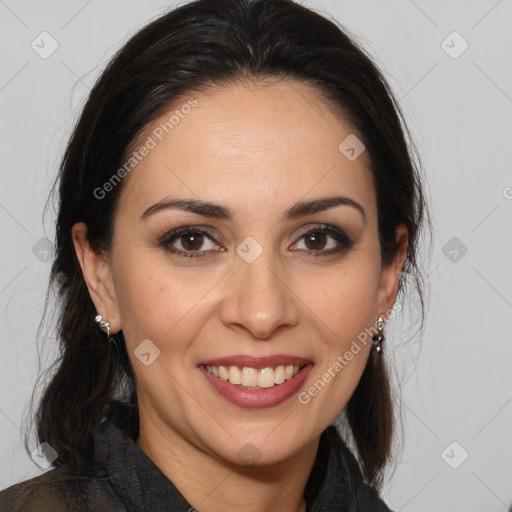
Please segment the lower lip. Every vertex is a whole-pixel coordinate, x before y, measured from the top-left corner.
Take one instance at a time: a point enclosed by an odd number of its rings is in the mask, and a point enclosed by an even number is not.
[[[287,400],[297,392],[300,388],[314,366],[310,363],[301,369],[296,375],[282,383],[269,388],[259,389],[249,389],[239,385],[234,385],[215,376],[207,371],[203,365],[198,367],[215,391],[232,403],[240,407],[247,408],[267,408],[276,406]]]

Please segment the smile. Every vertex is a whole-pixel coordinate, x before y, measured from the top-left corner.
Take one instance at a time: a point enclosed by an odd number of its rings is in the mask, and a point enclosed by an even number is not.
[[[264,389],[279,385],[290,379],[300,371],[301,367],[297,365],[278,365],[276,368],[270,367],[259,369],[249,367],[227,366],[218,366],[206,365],[205,367],[208,372],[216,377],[235,385],[240,385],[249,389]]]
[[[202,373],[209,385],[209,389],[214,391],[218,396],[242,408],[267,408],[274,407],[284,402],[299,392],[313,367],[312,361],[299,357],[280,355],[257,358],[249,356],[233,356],[200,362],[198,369]]]

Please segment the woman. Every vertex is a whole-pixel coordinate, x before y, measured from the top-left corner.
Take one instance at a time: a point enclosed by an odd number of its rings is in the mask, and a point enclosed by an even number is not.
[[[55,454],[55,469],[0,493],[1,510],[220,510],[271,511],[389,510],[378,495],[393,436],[393,408],[385,362],[385,326],[397,297],[411,283],[421,295],[421,273],[417,263],[418,239],[426,214],[420,177],[408,150],[400,111],[382,75],[361,49],[333,22],[289,0],[197,0],[169,12],[142,29],[114,57],[93,88],[64,155],[60,171],[60,207],[57,220],[56,257],[50,278],[62,301],[58,332],[63,354],[40,401],[35,421],[43,455]],[[349,426],[344,441],[332,423],[343,412]]]

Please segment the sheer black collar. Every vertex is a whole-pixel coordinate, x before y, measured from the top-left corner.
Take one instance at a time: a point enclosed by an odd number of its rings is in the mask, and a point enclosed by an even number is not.
[[[99,424],[95,445],[95,461],[101,466],[110,480],[116,494],[128,510],[145,510],[153,512],[175,510],[186,512],[194,510],[174,485],[139,447],[134,440],[134,429],[130,432],[108,419]],[[332,424],[322,434],[314,466],[306,487],[305,495],[308,512],[355,511],[389,511],[373,489],[363,482],[359,468],[352,454],[344,444]]]

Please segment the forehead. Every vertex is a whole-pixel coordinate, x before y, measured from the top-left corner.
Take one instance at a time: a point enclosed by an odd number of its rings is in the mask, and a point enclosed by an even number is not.
[[[192,95],[194,101],[183,99],[149,125],[139,144],[134,146],[136,151],[144,145],[151,147],[129,175],[121,196],[120,209],[129,204],[132,210],[141,211],[151,203],[162,199],[179,197],[198,198],[227,205],[236,212],[262,207],[267,201],[270,208],[287,205],[299,199],[338,194],[346,195],[366,205],[370,215],[375,201],[373,185],[366,152],[352,162],[339,148],[341,142],[355,134],[351,125],[318,96],[311,86],[295,82],[280,81],[247,85],[241,84],[217,87]]]

